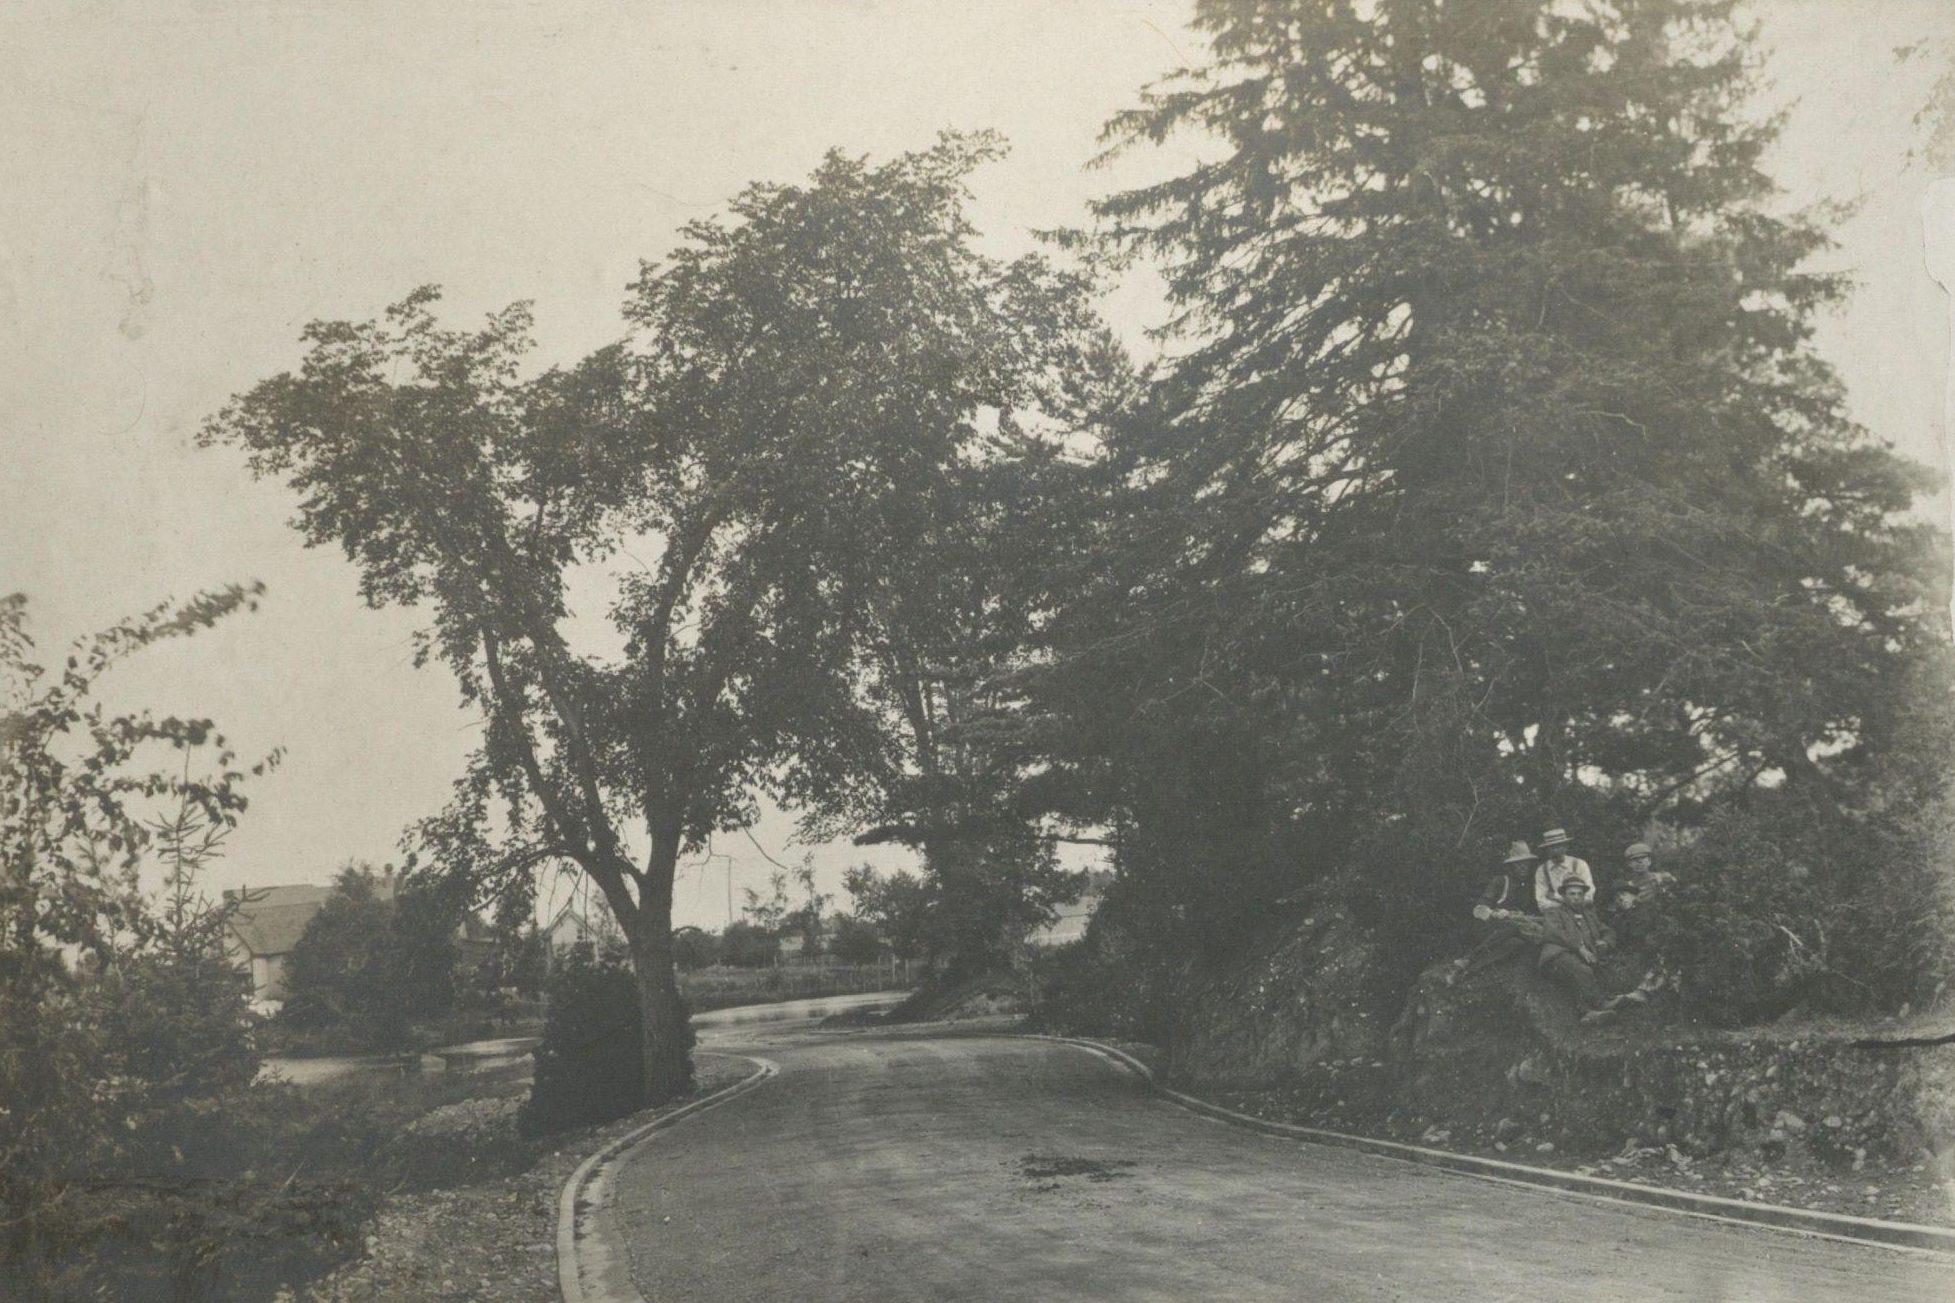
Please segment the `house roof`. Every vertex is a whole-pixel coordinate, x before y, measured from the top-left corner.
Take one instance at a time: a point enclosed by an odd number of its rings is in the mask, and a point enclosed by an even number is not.
[[[323,902],[323,894],[321,899],[268,904],[246,904],[230,920],[231,931],[252,956],[276,956],[290,953]]]
[[[230,920],[230,929],[243,947],[253,956],[277,956],[290,953],[312,918],[334,890],[331,886],[308,884],[287,884],[249,888],[223,892],[226,902],[237,906]]]

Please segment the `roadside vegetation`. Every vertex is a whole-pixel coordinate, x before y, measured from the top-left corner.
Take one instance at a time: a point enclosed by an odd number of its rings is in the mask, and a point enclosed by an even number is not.
[[[389,1054],[536,1031],[542,1019],[542,985],[549,960],[532,923],[484,920],[469,908],[470,902],[410,874],[395,876],[362,864],[349,864],[338,873],[331,893],[295,945],[284,972],[286,998],[258,1030],[263,1052],[276,1055]]]
[[[235,586],[124,621],[38,666],[20,597],[0,601],[5,766],[0,827],[0,1293],[260,1293],[349,1251],[383,1193],[518,1173],[559,1133],[693,1091],[691,1010],[879,985],[893,971],[990,1001],[1031,933],[1084,885],[1058,858],[1067,840],[1103,846],[1113,874],[1085,940],[1029,965],[1043,1018],[1158,1046],[1170,1074],[1279,1068],[1296,1107],[1396,1054],[1403,1091],[1468,1098],[1597,1062],[1525,983],[1469,1008],[1437,968],[1464,949],[1471,896],[1512,838],[1566,826],[1601,863],[1631,839],[1652,842],[1678,881],[1651,945],[1670,979],[1651,1042],[1829,1016],[1861,1022],[1947,1010],[1955,974],[1955,734],[1947,540],[1919,511],[1936,481],[1856,423],[1813,331],[1851,285],[1826,267],[1826,213],[1788,211],[1769,171],[1777,124],[1758,110],[1751,37],[1718,0],[1327,4],[1201,0],[1205,52],[1108,124],[1117,156],[1188,136],[1208,151],[1200,167],[1107,197],[1047,255],[1003,262],[980,253],[968,188],[1004,143],[966,134],[879,163],[835,151],[802,182],[752,184],[627,287],[617,341],[565,366],[536,368],[523,304],[467,328],[442,322],[435,288],[410,288],[376,319],[310,324],[295,368],[240,393],[202,433],[293,493],[304,540],[344,550],[370,603],[418,611],[417,662],[443,669],[483,728],[449,804],[412,827],[398,892],[350,865],[294,953],[286,1008],[256,1028],[198,877],[272,758],[242,762],[209,721],[109,711],[94,688],[119,659],[249,609],[258,590]],[[719,934],[671,926],[680,859],[757,820],[762,796],[801,813],[805,835],[911,848],[915,872],[850,874],[844,913],[791,873]],[[540,1026],[535,1090],[499,1078],[401,1079],[310,1093],[256,1081],[265,1050],[389,1052]],[[1163,273],[1171,305],[1158,358],[1129,358],[1094,314],[1095,292],[1134,260]],[[535,929],[538,877],[569,865],[600,894],[619,936],[553,963]],[[1277,1053],[1206,1010],[1262,1008],[1277,990],[1295,1037]],[[571,576],[606,585],[599,631],[572,616]],[[1692,1144],[1693,1118],[1630,1148]],[[1865,1163],[1832,1136],[1814,1154]]]
[[[750,187],[630,286],[619,342],[567,367],[528,371],[529,319],[519,304],[473,330],[443,326],[427,288],[372,321],[315,323],[300,367],[243,393],[204,432],[301,496],[305,537],[345,548],[373,601],[426,612],[422,659],[445,666],[488,727],[450,808],[416,830],[428,874],[469,897],[522,896],[541,866],[575,863],[605,897],[638,975],[648,1097],[669,1098],[688,1080],[670,889],[678,857],[753,819],[758,791],[803,812],[808,833],[913,847],[921,872],[860,883],[859,908],[946,985],[1011,964],[1018,941],[1080,887],[1055,856],[1067,837],[1106,845],[1116,871],[1077,973],[1132,998],[1135,1019],[1169,1020],[1182,976],[1270,933],[1299,901],[1345,912],[1365,942],[1378,999],[1403,1001],[1432,962],[1460,952],[1470,892],[1514,836],[1570,826],[1592,856],[1644,839],[1689,871],[1664,947],[1687,1015],[1734,1026],[1800,1009],[1878,1014],[1941,1000],[1954,970],[1944,842],[1954,752],[1944,539],[1915,509],[1933,478],[1855,424],[1812,330],[1850,285],[1824,268],[1826,213],[1787,211],[1767,170],[1778,124],[1756,108],[1757,50],[1727,4],[1676,0],[1597,6],[1297,5],[1249,0],[1196,5],[1208,53],[1108,124],[1109,150],[1142,155],[1172,135],[1212,151],[1202,167],[1105,198],[1053,256],[1000,264],[975,252],[966,185],[1002,144],[970,135],[879,164],[832,154],[805,183]],[[1137,259],[1163,270],[1172,310],[1161,359],[1130,360],[1092,315],[1093,278]],[[572,567],[605,568],[628,540],[660,565],[614,568],[617,657],[590,655],[564,596]]]

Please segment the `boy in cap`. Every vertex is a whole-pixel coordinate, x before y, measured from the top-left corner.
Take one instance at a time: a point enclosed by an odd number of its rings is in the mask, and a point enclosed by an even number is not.
[[[1655,957],[1647,953],[1652,928],[1660,925],[1651,915],[1652,909],[1660,911],[1662,890],[1675,881],[1674,875],[1653,869],[1651,847],[1637,840],[1624,849],[1625,878],[1610,894],[1607,911],[1626,957],[1632,955],[1645,971],[1639,990],[1650,991],[1663,986],[1667,980]]]
[[[1645,843],[1638,841],[1630,844],[1624,852],[1626,870],[1624,882],[1615,890],[1611,899],[1611,907],[1615,912],[1624,913],[1636,907],[1638,901],[1653,896],[1675,881],[1674,875],[1653,869],[1652,849]]]
[[[1535,872],[1534,891],[1537,908],[1545,914],[1549,908],[1560,903],[1560,891],[1563,883],[1573,876],[1584,882],[1592,899],[1595,888],[1595,880],[1588,864],[1569,853],[1570,839],[1566,831],[1558,827],[1548,829],[1543,835],[1540,846],[1544,859]]]

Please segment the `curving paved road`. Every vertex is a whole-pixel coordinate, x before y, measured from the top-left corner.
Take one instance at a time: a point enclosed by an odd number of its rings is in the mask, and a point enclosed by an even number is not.
[[[1955,1300],[1955,1266],[1929,1256],[1739,1228],[1497,1184],[1340,1149],[1316,1147],[1209,1122],[1152,1097],[1129,1075],[1073,1047],[1008,1039],[931,1039],[794,1030],[769,1035],[732,1030],[709,1039],[715,1049],[751,1048],[780,1064],[781,1074],[751,1093],[672,1128],[638,1151],[619,1172],[605,1238],[628,1249],[633,1280],[651,1303],[732,1303],[737,1300],[1092,1299],[1543,1300]]]

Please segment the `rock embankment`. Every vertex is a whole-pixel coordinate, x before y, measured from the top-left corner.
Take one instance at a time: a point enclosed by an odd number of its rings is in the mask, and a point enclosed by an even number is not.
[[[1624,1175],[1655,1162],[1669,1174],[1696,1180],[1712,1170],[1745,1174],[1744,1186],[1785,1199],[1890,1216],[1901,1212],[1955,1219],[1955,1045],[1867,1048],[1865,1027],[1792,1023],[1733,1032],[1679,1024],[1661,1005],[1601,1028],[1581,1026],[1572,1002],[1521,962],[1459,978],[1450,963],[1436,965],[1409,984],[1379,970],[1379,949],[1344,911],[1327,906],[1307,913],[1260,949],[1226,968],[1190,974],[1178,1006],[1165,1073],[1178,1088],[1273,1108],[1289,1120],[1570,1164],[1587,1163]],[[1896,1203],[1903,1185],[1918,1196]]]

